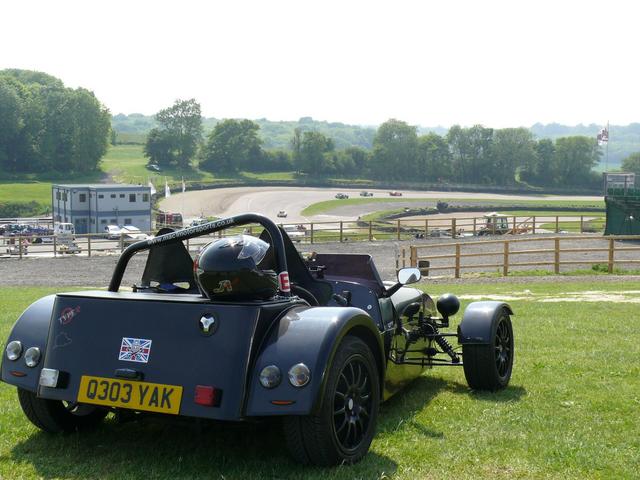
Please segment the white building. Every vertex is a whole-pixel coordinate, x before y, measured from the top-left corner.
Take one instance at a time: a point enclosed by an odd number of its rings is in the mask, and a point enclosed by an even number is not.
[[[54,223],[67,222],[74,224],[76,233],[102,233],[107,225],[133,225],[146,232],[151,230],[151,198],[149,186],[118,184],[60,184],[52,186],[52,212]]]

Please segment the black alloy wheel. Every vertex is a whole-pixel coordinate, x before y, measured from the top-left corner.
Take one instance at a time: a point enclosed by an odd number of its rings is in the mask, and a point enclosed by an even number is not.
[[[340,374],[334,395],[334,413],[333,426],[337,441],[345,452],[353,452],[360,446],[368,430],[370,422],[371,402],[372,398],[371,379],[368,369],[361,356],[354,355],[343,368]]]
[[[321,398],[322,404],[317,413],[305,416],[289,416],[284,418],[284,428],[287,444],[292,456],[300,463],[327,466],[356,463],[367,453],[374,436],[380,400],[380,376],[372,351],[363,340],[355,336],[348,335],[340,342],[332,362],[326,369],[326,385]]]
[[[496,369],[499,376],[503,378],[509,373],[512,363],[512,358],[511,358],[513,346],[511,333],[506,321],[502,320],[498,325],[495,340],[495,357]]]

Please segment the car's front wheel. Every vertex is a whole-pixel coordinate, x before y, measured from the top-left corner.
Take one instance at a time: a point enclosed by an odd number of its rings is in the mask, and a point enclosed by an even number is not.
[[[34,425],[44,431],[52,433],[68,432],[89,429],[99,425],[108,413],[108,410],[87,405],[40,398],[34,393],[18,387],[18,394],[19,402],[24,413]]]
[[[327,372],[327,381],[321,408],[317,415],[286,417],[284,423],[286,440],[292,456],[301,463],[328,466],[345,463],[349,464],[357,462],[367,453],[374,435],[379,407],[380,397],[379,375],[373,354],[365,342],[355,336],[346,336],[339,346],[333,361]]]
[[[514,341],[512,323],[508,312],[503,308],[493,320],[491,327],[491,340],[489,344],[479,345],[463,345],[463,364],[466,381],[472,389],[495,391],[507,387],[511,377],[514,357]]]

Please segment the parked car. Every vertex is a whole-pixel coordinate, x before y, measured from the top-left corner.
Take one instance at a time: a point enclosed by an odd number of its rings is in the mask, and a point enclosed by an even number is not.
[[[374,195],[373,192],[363,191],[358,194],[363,197],[372,197]]]
[[[346,194],[342,193],[337,193],[335,196],[336,199],[347,199],[350,197]]]
[[[146,168],[152,171],[159,172],[161,171],[161,168],[156,164],[152,163],[146,165]]]
[[[288,214],[285,210],[280,210],[279,212],[278,210],[277,217],[280,218],[285,218],[289,215]]]
[[[315,254],[303,259],[287,235],[271,220],[258,214],[241,214],[133,244],[120,255],[107,291],[77,291],[42,297],[26,309],[14,324],[2,355],[1,380],[17,387],[19,403],[27,419],[46,433],[79,432],[99,424],[110,411],[136,420],[146,415],[234,421],[253,421],[276,416],[284,423],[284,439],[293,457],[300,463],[325,466],[355,463],[367,454],[375,432],[381,404],[431,367],[442,365],[461,368],[471,389],[494,391],[508,386],[515,357],[510,305],[500,301],[470,302],[455,333],[442,332],[461,305],[455,295],[443,294],[436,302],[421,290],[405,286],[421,280],[419,268],[400,268],[395,282],[383,282],[369,254]],[[194,262],[182,241],[256,223],[265,228],[260,238],[244,235],[217,239],[202,250]],[[119,291],[129,261],[138,252],[148,252],[141,280],[131,290]],[[490,396],[473,397],[491,407]],[[460,346],[453,347],[448,339],[455,338]]]
[[[140,229],[134,226],[130,225],[126,225],[122,227],[120,232],[122,237],[123,242],[126,246],[140,241],[146,240],[150,238],[150,236],[140,231]]]
[[[401,196],[403,195],[402,192],[396,191],[390,191],[389,194],[391,196]]]
[[[105,238],[114,240],[115,239],[120,239],[121,227],[117,225],[106,225],[103,230],[104,232]]]
[[[75,234],[75,226],[71,223],[56,223],[53,231],[54,235],[59,236],[66,236],[73,237]]]

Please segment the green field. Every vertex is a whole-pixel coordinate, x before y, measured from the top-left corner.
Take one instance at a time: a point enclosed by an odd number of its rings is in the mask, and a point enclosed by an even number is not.
[[[181,184],[183,177],[187,184],[191,182],[209,182],[209,183],[256,179],[261,180],[294,180],[294,172],[279,172],[257,173],[241,172],[236,175],[228,176],[215,175],[201,170],[196,167],[188,169],[172,168],[165,168],[160,172],[152,172],[145,167],[148,160],[143,154],[143,145],[119,145],[111,147],[102,161],[101,166],[102,170],[117,182],[122,183],[141,183],[146,184],[150,179],[157,185],[164,184],[165,178],[172,187]]]
[[[10,182],[0,181],[0,202],[29,201],[35,201],[42,204],[51,205],[51,182],[38,182],[34,181],[26,182]]]
[[[49,436],[29,424],[20,411],[13,386],[0,385],[0,478],[119,479],[190,479],[195,478],[240,479],[268,478],[273,479],[465,479],[560,478],[564,480],[593,478],[636,479],[640,468],[640,393],[637,334],[640,329],[639,304],[600,300],[607,292],[620,294],[629,301],[637,301],[640,282],[599,283],[595,280],[578,283],[518,285],[429,285],[431,295],[451,290],[461,295],[497,295],[511,297],[516,345],[514,375],[510,387],[496,394],[472,392],[467,388],[461,368],[432,369],[382,407],[376,436],[370,454],[356,466],[327,469],[301,467],[288,458],[277,421],[257,426],[216,424],[202,429],[151,422],[118,424],[111,418],[95,433]],[[4,288],[0,290],[0,338],[4,341],[14,320],[31,301],[54,289],[36,288]]]

